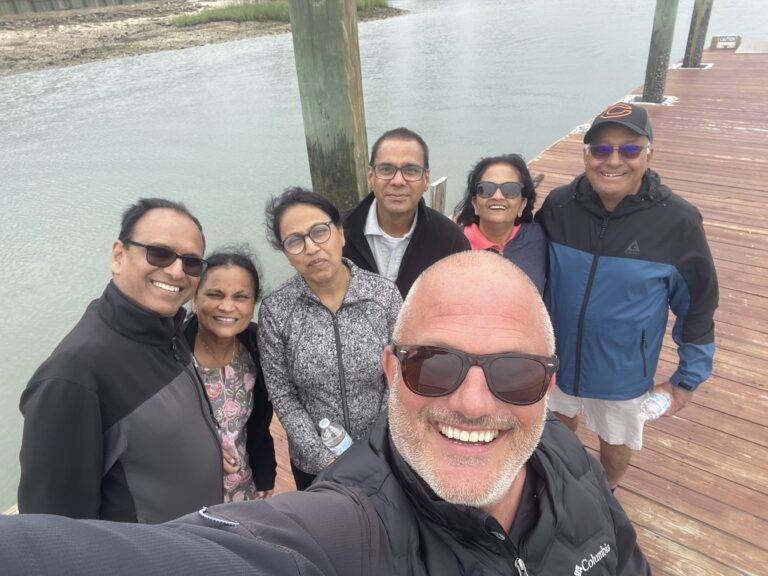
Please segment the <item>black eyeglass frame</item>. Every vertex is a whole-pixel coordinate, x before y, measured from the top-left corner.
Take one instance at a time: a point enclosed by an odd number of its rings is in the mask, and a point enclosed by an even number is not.
[[[517,352],[507,352],[483,355],[470,354],[463,351],[440,346],[402,345],[392,342],[393,354],[401,365],[402,377],[408,389],[420,396],[427,397],[437,397],[448,396],[457,390],[465,380],[469,370],[473,366],[481,366],[489,391],[499,400],[508,404],[522,406],[531,405],[540,401],[544,396],[553,376],[559,368],[559,360],[556,355],[548,356],[535,355]],[[406,378],[403,362],[408,359],[404,356],[409,353],[426,351],[435,350],[452,354],[462,360],[462,370],[450,387],[440,393],[428,394],[413,389]],[[493,361],[500,358],[518,358],[532,360],[540,363],[546,372],[538,394],[532,401],[522,403],[509,401],[497,393],[488,369]]]
[[[182,263],[182,269],[187,276],[199,277],[203,275],[209,263],[203,258],[195,256],[179,254],[167,247],[159,245],[150,245],[134,241],[130,239],[122,240],[123,245],[140,247],[145,249],[145,255],[148,263],[153,266],[160,268],[166,268],[172,265],[179,258]],[[151,250],[161,250],[175,257],[171,260],[167,264],[163,265],[152,261],[150,254]],[[188,271],[187,266],[200,264],[200,273],[192,273]]]
[[[386,163],[380,163],[382,164],[369,165],[378,179],[385,181],[389,181],[395,178],[399,170],[404,180],[408,182],[416,182],[422,179],[427,170],[426,168],[417,164],[408,163],[402,166],[395,166],[394,164]],[[396,169],[390,177],[381,176],[378,172],[381,167],[391,167]],[[407,177],[404,171],[407,168],[419,168],[419,173],[417,177],[412,179]]]
[[[502,196],[506,199],[515,199],[521,197],[523,194],[524,186],[521,182],[511,181],[499,183],[488,181],[480,181],[475,186],[475,195],[484,199],[489,199],[493,197],[497,190],[501,190]],[[509,195],[505,192],[503,187],[509,184],[513,184],[516,190],[514,195]],[[492,192],[489,194],[480,191],[482,185],[491,185],[494,187]]]
[[[287,254],[296,255],[302,254],[306,249],[306,241],[309,237],[315,244],[320,245],[325,244],[330,238],[332,234],[332,227],[336,224],[331,220],[325,222],[319,222],[312,225],[306,234],[295,233],[291,234],[281,241],[281,247]],[[318,241],[311,237],[312,232],[319,226],[327,227],[329,233],[327,238],[321,241]],[[293,238],[300,238],[302,242],[302,248],[297,252],[291,252],[286,247],[286,242]]]

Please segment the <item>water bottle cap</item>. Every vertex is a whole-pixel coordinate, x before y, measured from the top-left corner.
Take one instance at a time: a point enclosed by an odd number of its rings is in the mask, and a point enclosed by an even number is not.
[[[318,425],[321,430],[329,427],[331,423],[329,419],[328,418],[324,418],[319,421]]]

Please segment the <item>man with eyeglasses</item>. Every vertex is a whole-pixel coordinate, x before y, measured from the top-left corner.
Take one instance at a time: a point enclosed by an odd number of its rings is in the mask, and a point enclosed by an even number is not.
[[[346,242],[343,254],[361,268],[377,273],[395,282],[404,298],[421,272],[445,256],[470,249],[469,243],[459,227],[448,218],[427,206],[422,198],[429,185],[429,149],[421,136],[406,128],[397,128],[382,134],[373,145],[368,173],[368,182],[371,193],[345,216],[344,226]]]
[[[41,513],[129,522],[158,523],[223,500],[222,458],[216,425],[188,349],[178,331],[185,314],[182,305],[193,295],[205,266],[203,233],[199,221],[181,204],[161,199],[142,199],[124,211],[119,238],[113,243],[111,259],[112,279],[100,297],[91,303],[78,323],[37,370],[22,395],[20,407],[25,419],[20,457],[21,471],[18,499],[20,513]]]
[[[579,413],[585,412],[587,426],[600,437],[600,458],[614,490],[629,466],[633,451],[641,450],[644,421],[640,407],[652,392],[664,391],[672,401],[666,415],[674,415],[689,401],[697,387],[710,377],[715,348],[713,315],[718,303],[717,277],[698,209],[669,190],[651,168],[653,135],[649,114],[642,106],[619,102],[598,115],[584,136],[584,174],[551,193],[536,216],[550,239],[547,303],[555,326],[560,369],[549,407],[575,432]],[[677,318],[671,333],[678,352],[678,367],[664,382],[653,385],[670,309]]]
[[[131,527],[113,523],[83,522],[47,517],[0,520],[0,562],[10,575],[22,574],[32,565],[43,572],[53,565],[63,574],[71,567],[88,566],[91,573],[207,575],[241,574],[338,576],[403,575],[502,575],[529,576],[591,573],[626,576],[650,575],[631,523],[609,489],[602,469],[567,428],[547,413],[547,399],[557,367],[552,326],[538,291],[524,273],[500,255],[479,251],[452,255],[427,270],[415,283],[399,314],[394,333],[395,343],[385,349],[383,361],[390,392],[388,414],[382,414],[367,439],[354,443],[307,491],[283,494],[266,501],[219,505],[164,525]],[[484,294],[471,297],[479,286]]]

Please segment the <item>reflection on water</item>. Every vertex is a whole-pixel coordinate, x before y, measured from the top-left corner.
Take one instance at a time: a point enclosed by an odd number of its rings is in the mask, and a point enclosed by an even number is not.
[[[116,235],[121,210],[138,197],[159,195],[184,201],[202,220],[211,247],[248,240],[260,255],[268,288],[290,275],[281,255],[272,252],[264,241],[262,212],[265,198],[290,184],[310,184],[290,36],[281,35],[0,78],[0,267],[4,275],[0,287],[0,349],[4,375],[0,395],[0,511],[14,503],[22,422],[17,401],[27,379],[81,314],[88,301],[100,293],[108,277],[109,248]],[[482,155],[516,151],[529,158],[642,82],[655,3],[611,0],[507,0],[392,0],[392,4],[412,11],[406,16],[359,25],[369,143],[385,129],[404,124],[422,133],[430,144],[432,175],[449,177],[448,207],[456,205],[468,167]],[[715,3],[710,28],[715,33],[765,34],[768,29],[768,9],[761,0],[735,0]],[[672,59],[682,57],[693,0],[681,0]]]

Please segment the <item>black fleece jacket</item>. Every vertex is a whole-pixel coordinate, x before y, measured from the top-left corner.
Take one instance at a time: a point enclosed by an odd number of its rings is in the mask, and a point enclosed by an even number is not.
[[[134,304],[111,281],[100,298],[91,302],[80,321],[38,369],[21,396],[20,408],[25,420],[20,456],[21,474],[18,496],[19,512],[56,514],[80,518],[97,518],[126,522],[159,523],[223,500],[222,459],[217,431],[203,387],[192,363],[190,352],[179,331],[185,313],[182,308],[175,318],[163,318]]]
[[[415,229],[403,256],[397,278],[395,282],[404,299],[421,272],[436,262],[449,255],[472,249],[461,228],[445,216],[433,209],[428,207],[422,198],[417,206],[417,221]],[[345,215],[344,228],[346,243],[342,254],[361,268],[375,273],[379,273],[374,257],[364,233],[367,216],[375,196],[371,193],[349,212]]]

